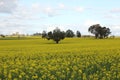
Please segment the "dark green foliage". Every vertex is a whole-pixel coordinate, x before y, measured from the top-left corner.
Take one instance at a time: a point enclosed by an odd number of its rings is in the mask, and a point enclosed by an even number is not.
[[[43,31],[42,34],[42,38],[46,38],[47,36],[47,35],[46,31]]]
[[[1,34],[0,36],[3,38],[5,38],[5,35]]]
[[[77,31],[76,34],[77,37],[81,37],[81,35],[80,31]]]
[[[90,26],[88,30],[90,32],[95,35],[95,38],[107,38],[111,32],[110,33],[110,29],[105,27],[101,27],[100,24],[96,24],[91,26]]]
[[[41,36],[41,33],[37,33],[39,32],[35,33],[34,32],[33,36]]]
[[[48,40],[52,39],[53,40],[58,44],[61,39],[62,41],[65,37],[65,33],[58,28],[57,28],[52,31],[54,32],[49,31],[51,32],[48,32],[47,37]]]
[[[48,32],[47,37],[48,41],[49,40],[53,38],[53,34],[50,30],[50,32]]]
[[[73,37],[75,36],[73,31],[69,29],[66,31],[66,32],[65,36],[68,37],[72,38]]]

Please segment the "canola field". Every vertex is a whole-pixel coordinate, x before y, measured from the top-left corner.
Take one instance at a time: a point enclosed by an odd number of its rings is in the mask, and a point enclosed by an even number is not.
[[[120,40],[119,38],[113,39],[102,39],[74,38],[65,39],[58,44],[57,43],[56,45],[54,41],[49,41],[45,39],[36,38],[33,38],[29,39],[18,39],[20,40],[14,39],[0,40],[0,80],[120,80]]]

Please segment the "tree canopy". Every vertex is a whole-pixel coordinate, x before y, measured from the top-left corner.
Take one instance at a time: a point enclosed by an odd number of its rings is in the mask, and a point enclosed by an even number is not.
[[[111,33],[109,28],[103,27],[99,24],[95,24],[95,25],[90,26],[88,30],[90,32],[95,35],[95,38],[107,38],[109,35]]]
[[[68,37],[72,38],[73,37],[75,36],[73,31],[69,29],[66,31],[66,32],[65,36]]]
[[[77,37],[81,37],[81,35],[80,31],[77,31],[76,34]]]
[[[61,29],[57,28],[53,30],[53,33],[52,31],[48,32],[47,37],[48,40],[52,39],[53,40],[58,44],[61,39],[62,41],[65,37],[65,32],[60,30]]]
[[[47,34],[46,30],[45,32],[44,30],[42,33],[42,38],[46,38]]]

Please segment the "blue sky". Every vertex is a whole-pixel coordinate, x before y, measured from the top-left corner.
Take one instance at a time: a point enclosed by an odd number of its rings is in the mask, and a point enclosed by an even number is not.
[[[43,30],[50,31],[54,29],[55,27],[59,27],[60,29],[66,31],[64,30],[70,29],[74,31],[78,30],[83,34],[91,34],[87,32],[89,27],[90,26],[94,24],[101,24],[101,26],[105,26],[110,28],[112,33],[111,35],[120,35],[120,4],[119,6],[120,1],[118,0],[0,0],[0,34],[11,34],[17,32],[27,34],[27,33],[30,34],[37,32],[42,32]]]

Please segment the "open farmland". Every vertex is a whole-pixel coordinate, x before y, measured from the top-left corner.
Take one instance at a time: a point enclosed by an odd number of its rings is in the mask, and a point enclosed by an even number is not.
[[[115,39],[92,39],[84,38],[86,39],[80,38],[72,38],[66,39],[60,42],[60,44],[55,44],[55,42],[46,40],[47,39],[33,38],[29,38],[27,39],[21,39],[19,40],[15,39],[0,40],[0,80],[120,80],[120,40],[119,38]]]

